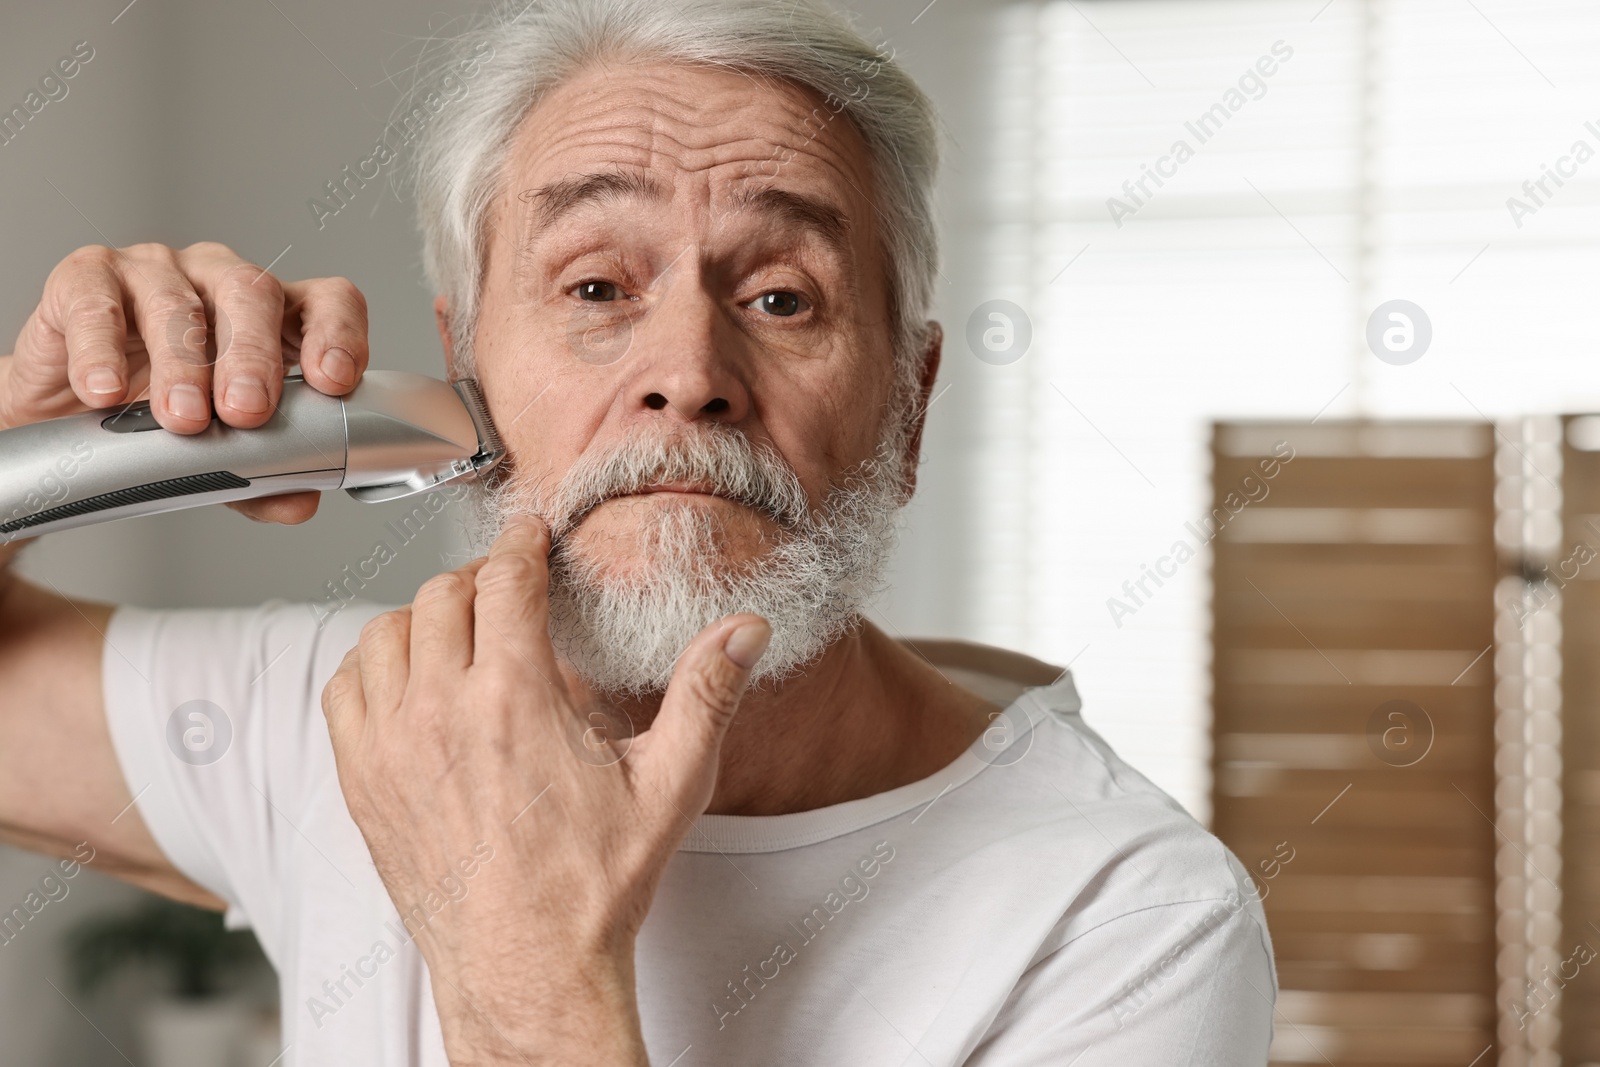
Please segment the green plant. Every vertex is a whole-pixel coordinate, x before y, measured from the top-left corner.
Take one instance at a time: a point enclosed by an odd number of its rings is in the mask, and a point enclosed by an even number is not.
[[[249,930],[229,931],[224,928],[222,914],[156,898],[127,913],[99,915],[82,922],[67,934],[68,963],[74,982],[83,992],[92,992],[123,967],[138,960],[163,968],[172,979],[174,994],[185,999],[202,999],[221,992],[225,976],[263,958],[258,944]]]

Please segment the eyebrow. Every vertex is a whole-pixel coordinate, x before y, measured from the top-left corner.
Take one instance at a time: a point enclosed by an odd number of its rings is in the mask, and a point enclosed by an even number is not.
[[[773,187],[753,187],[745,186],[733,193],[730,198],[731,210],[750,209],[774,216],[796,228],[814,233],[841,256],[849,257],[849,218],[832,203],[824,199]]]
[[[663,200],[667,194],[663,186],[649,178],[632,172],[618,170],[584,174],[561,179],[518,195],[520,200],[539,203],[532,233],[535,238],[579,207],[594,203],[612,203],[628,199]]]
[[[579,208],[591,204],[617,203],[628,199],[658,201],[667,199],[667,191],[661,184],[643,175],[627,171],[618,170],[577,175],[557,180],[519,195],[520,200],[539,203],[531,234],[534,239]],[[848,256],[850,220],[837,206],[825,199],[778,188],[745,186],[730,195],[729,210],[752,210],[775,217],[797,229],[814,233],[840,255]]]

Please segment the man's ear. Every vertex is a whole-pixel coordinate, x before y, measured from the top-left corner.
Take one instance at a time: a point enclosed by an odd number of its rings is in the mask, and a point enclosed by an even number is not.
[[[436,322],[444,353],[447,379],[454,380],[456,376],[456,361],[450,325],[450,311],[447,299],[443,294],[438,294],[434,303]]]
[[[907,503],[915,492],[921,445],[931,396],[941,362],[943,333],[940,323],[930,320],[927,324],[927,340],[922,354],[917,407],[913,413],[914,423],[906,452],[903,479],[904,486],[902,504]]]

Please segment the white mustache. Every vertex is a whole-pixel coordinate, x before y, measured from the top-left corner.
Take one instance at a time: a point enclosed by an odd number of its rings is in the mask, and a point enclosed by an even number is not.
[[[553,543],[559,543],[598,505],[616,497],[634,494],[661,483],[688,482],[707,486],[712,493],[762,512],[788,531],[808,528],[813,519],[809,498],[797,475],[771,444],[753,441],[744,432],[724,424],[711,424],[709,429],[661,436],[632,436],[601,452],[583,455],[566,474],[540,510],[550,525]]]

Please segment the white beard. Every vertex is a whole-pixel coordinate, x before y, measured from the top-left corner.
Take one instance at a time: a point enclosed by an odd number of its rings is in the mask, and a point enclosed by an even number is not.
[[[532,512],[551,528],[550,632],[557,653],[593,690],[616,695],[643,696],[664,693],[678,656],[704,627],[730,614],[749,611],[765,618],[773,628],[770,644],[751,675],[752,688],[792,677],[858,624],[869,603],[881,592],[896,539],[898,511],[904,502],[902,421],[890,413],[888,433],[874,456],[838,478],[815,516],[797,476],[771,446],[755,446],[743,432],[719,423],[667,437],[637,436],[594,456],[584,455],[553,490],[519,483],[515,474],[488,485],[474,485],[466,501],[468,541],[473,556],[485,555],[511,515]],[[703,507],[677,504],[653,511],[638,529],[638,558],[648,562],[637,573],[619,576],[568,536],[596,504],[655,482],[702,481],[767,515],[779,528],[769,549],[737,566],[727,559],[723,517]]]

